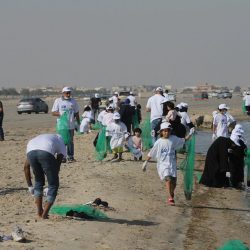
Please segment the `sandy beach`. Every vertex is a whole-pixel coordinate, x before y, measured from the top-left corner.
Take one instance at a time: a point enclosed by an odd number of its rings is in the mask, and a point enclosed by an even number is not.
[[[51,215],[49,220],[39,220],[36,215],[36,211],[33,197],[28,193],[23,171],[27,141],[40,133],[54,133],[56,120],[51,114],[17,114],[16,107],[18,100],[8,100],[2,99],[5,113],[3,124],[5,135],[5,141],[0,142],[0,154],[1,158],[0,171],[0,232],[9,236],[15,224],[21,226],[25,233],[27,239],[26,243],[19,243],[12,241],[0,242],[0,249],[21,249],[25,250],[50,249],[56,250],[81,249],[175,249],[215,249],[231,239],[239,239],[250,247],[250,208],[246,201],[246,192],[233,189],[223,189],[207,188],[195,182],[192,200],[186,201],[183,191],[183,179],[182,172],[178,170],[178,181],[176,193],[176,206],[172,207],[166,204],[166,196],[164,183],[161,183],[157,173],[155,163],[150,163],[147,171],[143,173],[141,169],[142,162],[132,161],[132,156],[128,153],[124,153],[124,161],[117,163],[110,163],[111,154],[102,163],[95,160],[93,142],[97,132],[93,131],[89,135],[75,135],[75,157],[77,162],[69,164],[62,164],[60,174],[60,188],[55,204],[82,204],[93,200],[98,197],[107,201],[114,210],[104,211],[111,220],[107,221],[77,220]],[[217,109],[218,104],[225,103],[231,107],[230,113],[239,121],[250,119],[243,115],[241,109],[241,96],[235,96],[229,100],[222,100],[212,99],[201,101],[196,101],[190,96],[179,95],[176,103],[183,101],[189,104],[189,113],[191,117],[204,114],[211,115],[212,111]],[[196,160],[196,169],[203,169],[203,156]],[[143,108],[143,117],[145,118],[145,108],[146,99],[139,100]],[[53,99],[46,99],[51,110]],[[79,100],[82,113],[84,102]]]

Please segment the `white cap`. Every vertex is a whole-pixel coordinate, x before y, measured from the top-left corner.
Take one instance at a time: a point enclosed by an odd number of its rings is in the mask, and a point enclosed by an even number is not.
[[[107,100],[112,101],[113,101],[113,98],[111,97]]]
[[[133,93],[134,92],[130,91],[130,95],[133,95]]]
[[[119,113],[117,112],[115,112],[113,116],[114,121],[115,120],[119,120],[121,118]]]
[[[182,108],[182,103],[180,103],[175,106],[180,109]]]
[[[170,100],[168,99],[170,98],[164,98],[162,102],[160,103],[162,104]]]
[[[117,91],[113,93],[116,95],[120,95],[119,94]]]
[[[72,92],[72,88],[67,86],[66,86],[62,89],[62,93],[67,92]]]
[[[95,98],[99,98],[99,94],[97,93],[95,93]]]
[[[220,104],[218,107],[218,109],[222,110],[223,109],[227,109],[228,110],[230,108],[226,106],[228,105],[224,104]]]
[[[162,87],[158,87],[154,90],[157,92],[163,92],[163,91]]]
[[[113,105],[110,105],[105,109],[109,110],[113,110],[114,109]]]
[[[183,102],[182,101],[181,106],[187,108],[188,106],[188,104]]]
[[[168,122],[163,122],[162,124],[161,122],[160,129],[160,130],[167,129],[172,129],[172,127],[170,123]]]

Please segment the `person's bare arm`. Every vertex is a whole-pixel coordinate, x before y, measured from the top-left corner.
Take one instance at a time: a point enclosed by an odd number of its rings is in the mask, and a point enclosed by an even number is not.
[[[30,168],[30,164],[27,158],[26,159],[24,166],[24,169],[25,177],[28,187],[31,187],[32,185],[31,177]]]
[[[54,111],[53,113],[52,111],[52,116],[56,116],[59,117],[60,116],[60,112],[56,111]]]
[[[146,108],[146,112],[150,112],[152,110],[150,108]]]

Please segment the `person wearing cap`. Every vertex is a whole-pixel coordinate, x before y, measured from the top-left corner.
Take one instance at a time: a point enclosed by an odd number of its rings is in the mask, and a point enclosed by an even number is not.
[[[135,110],[130,104],[130,99],[128,98],[126,98],[123,104],[122,102],[120,106],[119,112],[121,116],[121,121],[126,125],[127,129],[128,132],[131,133],[132,126],[133,120],[133,116],[135,112]]]
[[[102,125],[104,126],[108,126],[109,124],[113,122],[114,109],[113,105],[109,105],[106,110],[107,111],[103,113],[102,121]]]
[[[112,97],[114,109],[117,110],[119,107],[120,101],[119,97],[119,93],[118,92],[114,92],[113,96]]]
[[[167,88],[164,93],[163,94],[163,95],[165,98],[166,99],[169,101],[169,93],[168,95],[169,92]]]
[[[56,99],[53,105],[52,110],[52,115],[58,117],[57,121],[59,121],[61,115],[62,116],[66,111],[68,114],[68,124],[69,128],[70,140],[69,144],[67,146],[67,159],[69,163],[75,161],[74,154],[74,139],[75,121],[75,119],[79,127],[80,125],[79,110],[79,106],[75,99],[71,97],[72,89],[69,87],[64,87],[62,90],[62,95],[61,97]]]
[[[243,98],[244,104],[246,109],[247,115],[250,115],[250,91],[247,91],[245,96]]]
[[[195,127],[190,118],[187,112],[188,110],[188,104],[183,102],[179,104],[179,113],[181,117],[181,123],[185,126],[188,131],[192,128],[194,128]]]
[[[66,157],[66,148],[63,140],[60,135],[56,134],[41,134],[32,139],[28,142],[26,151],[27,157],[24,166],[24,170],[26,181],[28,185],[28,189],[30,193],[34,195],[37,208],[37,212],[38,216],[44,219],[48,219],[48,213],[56,198],[59,185],[59,175],[60,167],[63,157]],[[48,190],[46,198],[46,202],[43,209],[43,189],[45,182],[45,175],[48,182]],[[33,188],[31,179],[30,166],[32,168],[35,178],[35,184]]]
[[[226,113],[229,108],[226,104],[220,104],[218,107],[218,114],[216,114],[213,120],[213,129],[212,127],[213,133],[212,138],[213,142],[216,138],[223,136],[221,137],[228,137],[228,120],[226,114]]]
[[[101,103],[101,99],[98,93],[95,93],[94,98],[93,96],[90,100],[91,111],[92,110],[93,123],[95,123],[97,119],[97,117],[99,113],[99,107]]]
[[[133,107],[134,111],[136,108],[137,102],[133,92],[131,90],[130,93],[127,97],[128,100],[129,98],[131,107]]]
[[[153,147],[148,154],[147,159],[143,164],[142,169],[145,172],[149,159],[153,158],[157,160],[157,169],[160,179],[166,181],[166,189],[168,196],[169,194],[168,203],[170,205],[175,205],[174,196],[174,192],[176,187],[177,173],[177,167],[176,150],[182,148],[185,142],[185,139],[187,140],[191,137],[192,133],[185,137],[187,138],[180,138],[176,136],[171,134],[172,128],[171,124],[168,122],[163,122],[160,126],[160,137],[155,143]]]
[[[4,141],[4,133],[2,125],[3,123],[3,119],[4,115],[3,106],[2,102],[0,100],[0,141]]]
[[[114,154],[113,159],[112,157],[111,162],[115,162],[123,160],[122,159],[123,147],[125,144],[125,134],[127,133],[127,129],[126,125],[122,122],[120,121],[121,117],[119,113],[117,112],[115,112],[113,116],[113,119],[114,121],[108,125],[106,129],[107,135],[111,137],[110,142],[110,147]]]
[[[159,131],[162,120],[163,108],[162,103],[164,99],[163,94],[162,96],[163,91],[161,87],[157,87],[155,91],[155,94],[148,99],[146,106],[146,111],[149,112],[150,112],[151,132],[152,139],[153,145],[157,139],[157,132]]]
[[[219,188],[224,187],[228,187],[230,184],[229,180],[226,173],[230,173],[230,177],[232,175],[230,178],[234,184],[232,185],[237,185],[242,179],[242,169],[241,171],[242,166],[238,166],[240,165],[244,158],[242,154],[243,153],[242,149],[236,148],[241,144],[239,134],[242,135],[243,131],[237,134],[237,126],[235,132],[234,129],[230,138],[221,136],[216,139],[211,145],[208,150],[206,155],[205,164],[204,170],[201,177],[200,182],[202,184],[209,187],[215,187]],[[237,152],[241,150],[241,153]]]

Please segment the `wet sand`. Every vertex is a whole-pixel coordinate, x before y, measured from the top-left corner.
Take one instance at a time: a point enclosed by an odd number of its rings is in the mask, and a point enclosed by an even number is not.
[[[0,242],[0,248],[5,249],[160,249],[215,249],[230,239],[239,239],[250,246],[249,234],[250,230],[250,209],[244,201],[245,192],[232,189],[221,189],[207,188],[195,183],[192,201],[186,201],[183,192],[183,179],[182,172],[178,170],[178,181],[176,193],[176,207],[166,205],[166,196],[164,183],[160,182],[154,163],[150,163],[147,172],[143,173],[141,169],[142,162],[133,162],[130,153],[124,153],[124,161],[119,163],[110,163],[111,154],[102,163],[95,160],[94,151],[92,144],[96,131],[86,135],[75,135],[75,153],[76,163],[62,165],[60,173],[60,190],[55,204],[78,204],[85,203],[99,197],[107,201],[115,210],[105,212],[112,220],[104,222],[96,221],[80,221],[51,215],[49,220],[37,220],[33,197],[28,193],[23,171],[25,156],[26,145],[29,139],[41,133],[53,133],[55,129],[55,118],[48,114],[27,114],[17,115],[16,110],[17,100],[2,100],[5,109],[4,128],[6,135],[6,141],[0,143],[1,162],[0,167],[0,232],[9,235],[15,225],[20,225],[25,232],[27,239],[27,243],[17,243],[12,241]],[[241,114],[241,97],[236,97],[230,100],[221,100],[195,101],[190,97],[184,97],[178,96],[177,103],[180,99],[190,105],[189,114],[210,114],[221,103],[226,102],[231,108],[231,113],[238,120],[248,118]],[[196,169],[201,170],[203,166],[203,157],[201,156],[196,162]],[[146,99],[141,99],[140,103],[145,107]],[[84,102],[79,101],[82,112]],[[50,109],[53,101],[48,99]]]

